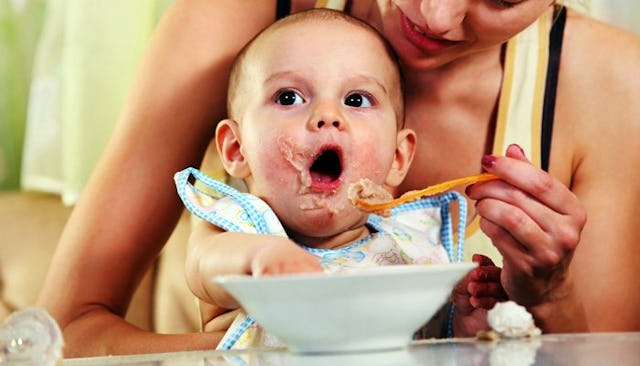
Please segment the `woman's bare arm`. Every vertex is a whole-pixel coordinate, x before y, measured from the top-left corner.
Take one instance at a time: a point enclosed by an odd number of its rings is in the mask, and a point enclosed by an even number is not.
[[[148,352],[215,347],[220,334],[197,334],[174,336],[145,333],[126,323],[123,318],[132,295],[145,272],[154,261],[175,225],[182,210],[172,178],[175,172],[187,166],[198,166],[214,132],[215,123],[224,116],[228,67],[237,52],[254,34],[274,20],[275,1],[195,0],[178,0],[161,21],[145,55],[111,140],[66,226],[39,299],[39,304],[47,308],[57,319],[64,331],[67,356]]]
[[[636,146],[640,138],[640,39],[630,33],[575,15],[567,23],[568,40],[563,61],[557,113],[571,131],[558,131],[566,140],[573,139],[573,175],[569,185],[588,211],[588,218],[571,266],[571,272],[582,299],[590,331],[640,331],[640,292],[635,284],[640,276],[640,267],[636,261],[640,256],[640,230],[637,223],[640,212],[640,155]],[[565,148],[560,145],[553,159],[562,154]]]
[[[640,329],[640,293],[634,285],[640,273],[636,260],[640,254],[640,233],[636,220],[640,212],[640,157],[635,146],[640,136],[640,78],[640,40],[629,33],[587,19],[574,13],[569,14],[561,63],[549,176],[528,164],[516,149],[510,148],[508,154],[512,159],[500,157],[484,163],[488,170],[504,179],[479,185],[468,190],[470,198],[479,199],[477,210],[483,218],[481,225],[504,256],[503,283],[510,297],[527,306],[543,330],[549,332],[596,331],[623,331]]]

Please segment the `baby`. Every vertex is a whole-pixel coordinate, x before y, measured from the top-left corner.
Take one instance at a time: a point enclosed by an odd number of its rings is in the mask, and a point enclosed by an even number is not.
[[[414,155],[417,134],[403,127],[404,110],[401,73],[394,54],[375,29],[341,12],[316,9],[288,16],[268,27],[240,52],[231,70],[228,97],[228,117],[217,125],[215,141],[223,166],[230,176],[243,179],[250,193],[242,193],[189,167],[175,176],[178,191],[188,209],[204,220],[191,234],[187,263],[187,279],[191,289],[200,300],[205,330],[230,329],[218,348],[235,348],[268,344],[269,337],[260,336],[261,329],[239,310],[236,300],[210,280],[215,276],[233,274],[271,275],[396,264],[444,263],[455,261],[449,203],[457,200],[465,218],[465,201],[455,192],[410,203],[393,210],[390,217],[368,215],[349,203],[348,192],[350,184],[366,179],[393,192],[404,178]],[[483,312],[467,311],[465,318],[484,316]],[[458,237],[462,240],[464,227],[462,222]],[[199,184],[214,193],[205,194]],[[189,181],[192,176],[198,182],[195,186]]]

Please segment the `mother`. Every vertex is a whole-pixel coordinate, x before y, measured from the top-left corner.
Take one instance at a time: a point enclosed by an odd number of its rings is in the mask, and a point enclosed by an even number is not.
[[[407,84],[407,126],[417,131],[420,140],[417,155],[403,191],[487,170],[503,179],[467,188],[468,197],[476,202],[469,214],[469,253],[497,248],[503,259],[502,282],[510,297],[528,308],[544,332],[640,330],[640,291],[632,285],[640,276],[640,233],[635,222],[640,213],[640,155],[635,147],[640,137],[640,41],[629,33],[595,21],[570,10],[558,10],[553,0],[383,0],[351,2],[345,10],[382,30],[402,60]],[[39,302],[57,318],[63,328],[69,356],[212,348],[222,335],[212,333],[165,335],[143,332],[122,320],[133,291],[161,249],[182,211],[171,178],[180,168],[199,165],[214,132],[215,122],[224,118],[226,77],[231,60],[243,44],[275,18],[276,1],[178,0],[162,21],[150,45],[110,143],[66,226]],[[313,1],[291,1],[292,12],[312,6]],[[485,233],[494,246],[480,243]]]

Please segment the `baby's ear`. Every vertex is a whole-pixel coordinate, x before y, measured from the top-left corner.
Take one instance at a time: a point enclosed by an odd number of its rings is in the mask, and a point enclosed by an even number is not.
[[[387,186],[393,189],[400,185],[404,179],[408,171],[414,157],[417,139],[415,132],[410,129],[403,129],[398,131],[396,149],[394,159],[390,170],[387,176],[385,183]]]
[[[215,141],[219,156],[226,171],[232,176],[238,178],[243,179],[250,175],[250,168],[242,152],[238,123],[235,121],[230,119],[226,119],[219,122],[216,129]]]

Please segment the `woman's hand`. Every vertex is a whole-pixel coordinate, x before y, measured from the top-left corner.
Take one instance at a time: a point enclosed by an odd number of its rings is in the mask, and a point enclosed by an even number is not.
[[[509,298],[529,309],[565,301],[570,298],[575,298],[575,292],[569,271],[569,266],[586,221],[586,212],[576,196],[564,185],[547,173],[531,165],[518,145],[509,145],[505,157],[485,156],[482,161],[483,167],[489,172],[495,174],[502,179],[469,186],[466,192],[469,198],[477,200],[476,209],[481,218],[480,227],[491,240],[503,257],[503,267],[501,273],[501,282]]]
[[[480,254],[474,254],[472,259],[479,265],[469,272],[455,287],[452,294],[452,300],[455,310],[453,324],[453,332],[455,336],[474,336],[477,332],[488,329],[487,316],[487,311],[491,309],[497,302],[506,301],[507,296],[500,282],[500,277],[501,269],[493,264],[490,258]]]

